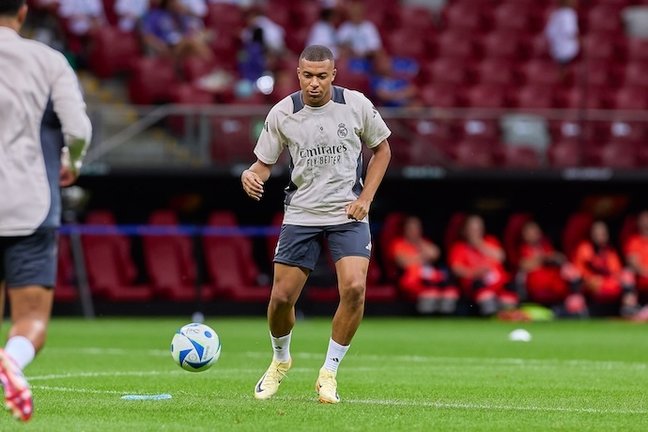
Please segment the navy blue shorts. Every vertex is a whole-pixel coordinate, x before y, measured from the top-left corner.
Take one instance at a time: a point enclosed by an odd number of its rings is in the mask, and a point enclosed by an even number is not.
[[[274,262],[308,269],[312,271],[315,267],[319,257],[324,239],[326,239],[332,256],[335,262],[344,257],[351,256],[357,256],[369,258],[371,253],[371,237],[369,224],[361,222],[350,222],[346,224],[321,226],[282,225],[278,243],[275,252]]]
[[[4,281],[8,288],[24,287],[34,285],[53,288],[56,282],[57,260],[57,232],[55,228],[39,228],[32,235],[16,237],[0,237],[0,281]]]

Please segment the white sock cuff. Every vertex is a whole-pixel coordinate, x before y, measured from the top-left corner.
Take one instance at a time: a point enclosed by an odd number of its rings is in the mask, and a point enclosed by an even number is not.
[[[5,346],[5,351],[14,361],[21,370],[25,368],[35,357],[35,348],[30,340],[23,336],[12,336],[7,342]]]

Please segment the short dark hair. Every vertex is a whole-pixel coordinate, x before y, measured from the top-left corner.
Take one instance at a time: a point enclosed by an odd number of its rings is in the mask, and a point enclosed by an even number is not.
[[[9,16],[16,15],[20,9],[25,3],[25,0],[0,0],[0,15],[5,16]]]
[[[321,45],[312,45],[305,48],[300,55],[299,60],[303,59],[309,61],[313,61],[317,62],[329,60],[334,61],[334,56],[331,50],[325,46]]]

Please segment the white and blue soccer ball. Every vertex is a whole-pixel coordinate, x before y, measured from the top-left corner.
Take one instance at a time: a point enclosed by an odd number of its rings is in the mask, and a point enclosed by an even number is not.
[[[213,329],[206,325],[198,323],[191,323],[180,328],[174,336],[171,345],[171,354],[173,359],[179,366],[188,371],[195,372],[203,371],[209,368],[219,359],[221,351],[221,343],[218,335]]]

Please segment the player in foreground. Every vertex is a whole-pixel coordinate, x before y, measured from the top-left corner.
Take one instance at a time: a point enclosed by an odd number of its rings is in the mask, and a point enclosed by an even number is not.
[[[62,54],[42,44],[21,38],[17,33],[26,19],[27,7],[24,0],[0,0],[0,270],[0,306],[3,306],[4,290],[6,285],[11,309],[11,327],[5,348],[0,350],[0,381],[4,389],[5,405],[16,418],[26,421],[30,419],[33,408],[31,391],[22,371],[44,345],[52,305],[57,263],[57,228],[60,223],[61,204],[59,187],[72,184],[78,175],[82,158],[91,135],[91,127],[76,76]]]
[[[360,93],[332,85],[336,73],[333,54],[324,46],[314,45],[306,48],[300,55],[297,73],[301,89],[277,103],[270,111],[254,151],[257,159],[241,176],[243,188],[252,199],[260,200],[264,192],[264,185],[284,148],[288,149],[291,159],[290,181],[286,189],[285,214],[274,258],[274,280],[268,311],[268,320],[273,351],[272,363],[255,387],[255,398],[267,399],[273,396],[292,364],[290,353],[291,332],[295,323],[295,304],[318,259],[322,242],[326,238],[335,262],[340,300],[332,325],[332,332],[325,361],[315,385],[321,403],[338,403],[336,372],[363,317],[366,279],[371,249],[371,240],[367,216],[372,202],[390,161],[391,153],[387,140],[390,132],[380,115],[367,98]],[[363,179],[362,144],[374,151]]]

